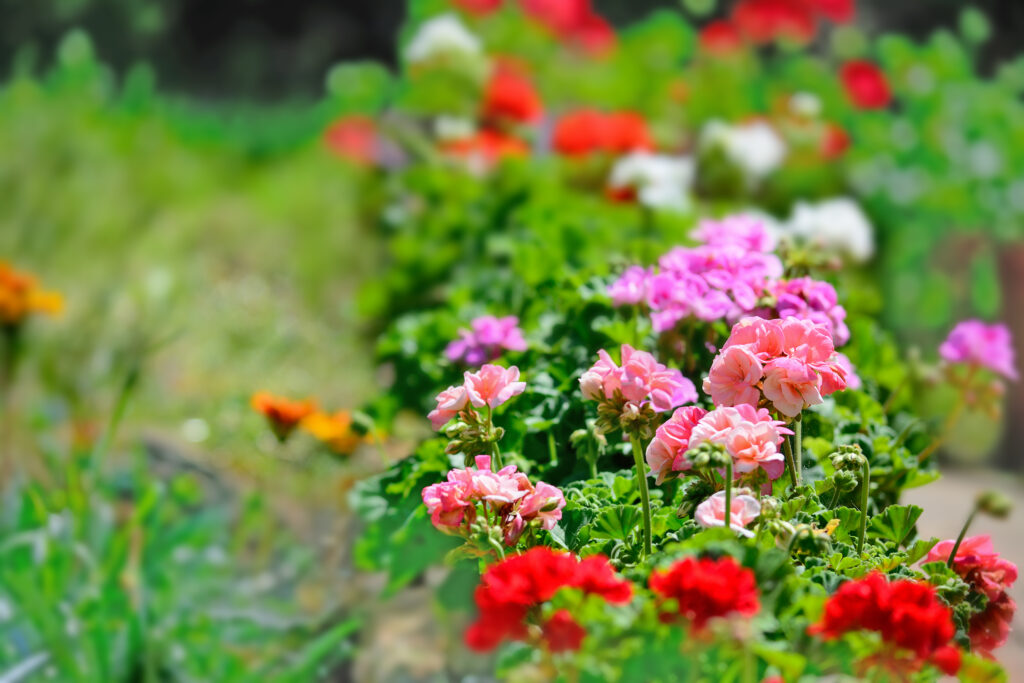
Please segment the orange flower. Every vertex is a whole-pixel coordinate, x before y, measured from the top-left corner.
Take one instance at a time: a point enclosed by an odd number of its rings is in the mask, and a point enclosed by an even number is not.
[[[350,412],[342,410],[334,414],[316,411],[304,418],[301,423],[302,428],[327,446],[336,453],[342,455],[351,455],[364,439],[352,429],[353,423]]]
[[[17,271],[6,262],[0,261],[0,325],[15,326],[23,322],[32,313],[59,314],[63,309],[63,298],[59,293],[43,290],[38,287],[36,279],[29,274]]]
[[[259,413],[265,416],[272,430],[279,440],[283,442],[303,419],[314,413],[317,409],[316,402],[311,399],[299,400],[293,400],[275,395],[265,391],[261,391],[252,395],[250,403],[253,409]]]

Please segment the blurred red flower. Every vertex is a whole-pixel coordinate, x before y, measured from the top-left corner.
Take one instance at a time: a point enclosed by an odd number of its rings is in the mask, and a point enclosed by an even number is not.
[[[615,45],[615,33],[611,25],[592,8],[591,0],[520,0],[520,5],[525,13],[564,40],[577,43],[590,53],[599,54],[606,52]]]
[[[618,154],[636,150],[647,150],[653,148],[646,123],[640,115],[632,112],[623,112],[607,114],[593,109],[581,109],[562,116],[556,123],[553,135],[553,145],[556,151],[566,156],[579,156],[595,152],[610,152]]]
[[[800,43],[806,43],[813,39],[816,32],[816,23],[812,8],[800,0],[742,0],[733,9],[732,20],[744,36],[752,42],[760,44],[772,42],[779,39],[785,39]]]
[[[325,144],[333,153],[342,158],[363,165],[371,165],[376,161],[378,154],[378,143],[375,122],[371,117],[356,115],[350,115],[338,119],[329,126],[325,132],[324,137]]]
[[[878,109],[887,107],[892,99],[889,84],[883,72],[874,64],[868,61],[860,60],[849,62],[843,65],[840,72],[840,76],[848,96],[855,106],[862,109]]]
[[[822,156],[826,159],[834,159],[839,157],[849,148],[851,141],[849,134],[841,127],[834,123],[826,123],[820,142],[820,151]]]
[[[520,69],[507,62],[499,61],[485,88],[482,109],[484,119],[508,120],[525,123],[536,121],[542,114],[542,103],[531,82]]]
[[[677,562],[666,570],[653,572],[650,578],[650,588],[661,597],[677,601],[677,613],[689,619],[697,630],[703,629],[711,619],[732,614],[754,615],[760,607],[753,571],[741,566],[731,557],[724,557],[718,560],[708,558],[698,559],[690,557]],[[676,616],[671,613],[663,613],[662,620],[670,621]]]
[[[523,157],[529,154],[529,148],[526,143],[519,139],[491,129],[484,129],[471,136],[444,142],[441,147],[444,152],[453,156],[480,161],[486,166],[490,166],[505,158]]]
[[[735,24],[727,20],[717,20],[708,24],[701,29],[699,36],[699,44],[702,50],[711,54],[720,55],[725,55],[733,53],[741,49],[744,45],[743,36]]]
[[[542,627],[542,632],[549,651],[554,652],[576,651],[581,647],[582,641],[586,634],[586,630],[576,622],[568,611],[563,609],[556,612]]]

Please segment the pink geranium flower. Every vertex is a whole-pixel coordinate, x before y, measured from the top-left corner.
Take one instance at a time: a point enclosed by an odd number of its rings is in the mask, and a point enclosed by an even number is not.
[[[989,534],[965,538],[958,549],[953,565],[953,570],[977,590],[983,593],[991,600],[997,599],[1000,593],[1014,584],[1018,575],[1017,567],[1011,562],[1001,558],[994,549]],[[935,545],[925,558],[925,562],[946,562],[955,544],[955,540],[945,540]]]
[[[795,417],[806,407],[822,403],[821,386],[822,380],[818,373],[809,365],[803,361],[795,358],[784,357],[773,360],[764,367],[765,377],[763,385],[764,397],[771,401],[779,412],[790,417]]]
[[[939,353],[944,360],[951,363],[959,363],[987,368],[1011,380],[1018,380],[1018,375],[1015,363],[1015,354],[1011,333],[1005,324],[986,324],[979,320],[966,320],[957,324],[939,348]]]
[[[631,266],[625,270],[621,276],[609,286],[608,292],[615,306],[635,305],[643,303],[647,300],[649,285],[653,275],[653,271],[639,266]]]
[[[434,430],[439,430],[467,406],[468,400],[468,394],[464,386],[451,386],[443,391],[436,397],[437,407],[427,415]]]
[[[733,407],[720,407],[706,414],[693,429],[690,439],[690,448],[705,442],[722,444],[733,459],[734,472],[737,476],[751,472],[761,467],[772,480],[780,477],[784,470],[784,457],[778,450],[786,434],[792,434],[781,421],[773,420],[767,409],[757,409],[747,403]]]
[[[526,386],[525,382],[519,381],[520,372],[515,365],[507,369],[496,365],[486,364],[476,373],[464,372],[465,388],[470,403],[476,407],[488,406],[493,409],[501,405],[513,397],[523,392]]]
[[[724,349],[714,360],[704,387],[705,392],[709,394],[717,405],[730,405],[745,404],[756,405],[760,397],[759,383],[762,376],[762,364],[756,355],[746,346],[732,346]]]
[[[651,354],[637,350],[627,344],[621,347],[622,367],[618,366],[604,349],[600,350],[598,362],[580,377],[580,386],[584,397],[590,400],[613,400],[618,392],[627,403],[641,404],[649,402],[656,411],[663,412],[685,403],[695,401],[697,397],[693,383],[682,375],[679,370],[669,368],[657,362]]]
[[[705,409],[695,406],[678,408],[670,418],[658,428],[654,437],[646,449],[646,462],[656,477],[656,483],[661,484],[671,472],[688,470],[692,466],[684,456],[688,449],[693,428],[707,413]]]
[[[752,495],[742,494],[732,496],[730,503],[729,527],[740,534],[747,537],[753,537],[753,533],[745,527],[760,515],[761,505]],[[705,528],[726,526],[725,491],[719,491],[708,498],[697,507],[694,516],[699,525]]]
[[[471,329],[459,329],[459,338],[448,344],[444,353],[452,362],[460,362],[473,366],[498,358],[505,351],[524,351],[528,347],[518,324],[518,318],[512,315],[500,318],[490,315],[486,315],[474,319],[471,323]]]

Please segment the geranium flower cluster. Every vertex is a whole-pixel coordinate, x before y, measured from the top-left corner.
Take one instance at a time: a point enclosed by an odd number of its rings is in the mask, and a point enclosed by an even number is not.
[[[487,528],[494,518],[506,545],[514,546],[526,530],[532,527],[551,530],[561,517],[566,501],[560,489],[542,482],[533,485],[525,474],[518,472],[516,466],[509,465],[495,472],[491,470],[491,456],[481,455],[475,457],[476,469],[452,469],[447,476],[447,481],[429,485],[422,490],[421,494],[435,528],[469,538],[479,531],[474,524],[479,521]]]
[[[951,568],[976,592],[984,595],[988,602],[983,612],[971,616],[968,631],[972,650],[991,657],[992,651],[1004,645],[1008,639],[1016,606],[1015,602],[1007,592],[1017,579],[1018,573],[1016,565],[1000,557],[994,549],[989,535],[964,538],[957,551]],[[946,540],[933,547],[924,562],[947,562],[956,541]]]
[[[515,366],[505,368],[487,363],[476,372],[465,372],[463,384],[450,386],[436,397],[436,408],[427,415],[435,431],[439,430],[447,423],[461,413],[470,422],[476,422],[467,407],[486,408],[494,409],[525,390],[526,384],[519,380],[519,369]]]
[[[1018,380],[1018,375],[1011,333],[1004,324],[987,324],[979,320],[966,320],[957,324],[939,348],[940,355],[946,362],[988,369],[1010,380]]]
[[[466,365],[475,366],[500,357],[504,351],[524,351],[528,346],[518,325],[519,319],[513,315],[500,318],[490,315],[485,315],[472,320],[470,329],[463,328],[458,331],[459,338],[449,343],[445,351],[446,357],[453,362],[460,362]]]
[[[31,315],[37,313],[56,314],[63,310],[63,299],[59,293],[44,290],[39,287],[36,278],[26,273],[18,271],[5,262],[0,261],[0,327],[14,327],[20,324]]]
[[[674,473],[691,470],[693,463],[685,456],[689,451],[703,443],[721,444],[732,458],[734,475],[740,477],[761,470],[772,480],[781,476],[785,466],[784,456],[778,450],[785,436],[793,432],[783,427],[784,423],[773,419],[767,409],[759,409],[750,404],[739,404],[733,407],[721,407],[709,412],[699,407],[686,407],[676,410],[672,417],[658,428],[646,452],[646,460],[659,484]]]
[[[498,59],[484,90],[481,115],[484,120],[498,124],[506,122],[517,123],[532,123],[538,121],[543,113],[542,103],[532,83],[527,77],[524,69],[514,62],[506,59]]]
[[[599,361],[581,376],[579,381],[584,399],[599,401],[599,425],[603,431],[611,431],[620,426],[628,429],[631,420],[643,420],[651,417],[653,412],[664,412],[683,404],[697,401],[695,385],[678,370],[661,364],[649,353],[637,350],[627,344],[621,347],[621,367],[615,363],[605,349],[599,350]]]
[[[558,552],[545,547],[537,547],[489,566],[484,573],[474,595],[479,612],[478,619],[465,631],[465,643],[476,651],[490,651],[506,640],[537,640],[552,652],[578,650],[586,633],[567,610],[559,610],[545,620],[540,608],[564,588],[575,589],[613,604],[627,604],[633,596],[631,583],[618,578],[606,558],[600,555],[591,556],[581,561],[571,554]],[[539,633],[531,632],[530,625],[539,626]]]
[[[703,383],[704,390],[718,406],[753,405],[769,405],[778,412],[789,417],[796,417],[806,407],[821,403],[824,396],[847,388],[846,370],[836,359],[831,334],[826,326],[795,318],[772,320],[751,317],[742,320],[734,326],[728,340],[713,362],[708,376]]]
[[[846,23],[853,19],[855,0],[742,0],[733,7],[729,18],[712,22],[703,28],[700,35],[700,44],[703,49],[714,54],[728,53],[740,48],[747,42],[757,45],[783,40],[805,44],[813,39],[817,31],[817,20],[822,19],[837,23]]]
[[[924,583],[903,579],[890,582],[880,572],[873,572],[863,578],[845,583],[826,601],[823,619],[808,630],[813,634],[820,634],[829,639],[839,638],[845,633],[864,630],[881,633],[883,645],[875,660],[868,659],[863,664],[884,666],[897,674],[915,671],[927,664],[936,666],[948,675],[953,675],[960,669],[961,653],[951,642],[955,632],[951,611],[937,599],[935,588]]]
[[[624,154],[636,151],[646,151],[654,148],[645,121],[639,114],[629,111],[610,113],[589,109],[580,109],[563,115],[556,123],[553,131],[552,144],[555,151],[564,156],[579,157],[595,153]]]
[[[650,310],[652,324],[656,333],[673,329],[680,321],[689,318],[706,321],[725,319],[732,322],[757,309],[767,282],[782,276],[782,264],[771,251],[775,242],[757,219],[742,216],[735,216],[718,221],[704,221],[694,235],[705,243],[696,247],[677,247],[660,258],[657,270],[631,267],[608,289],[615,305],[642,305]]]
[[[797,318],[811,321],[825,326],[832,337],[835,348],[842,346],[849,342],[850,332],[845,322],[847,314],[845,308],[838,303],[838,297],[835,289],[830,283],[806,277],[775,281],[767,287],[767,291],[776,300],[773,309],[760,316],[768,318]]]
[[[519,0],[518,4],[525,14],[564,41],[578,46],[593,54],[601,54],[612,48],[615,43],[614,29],[603,17],[596,12],[589,0],[575,0],[568,2],[561,0]],[[455,4],[464,10],[475,14],[484,15],[498,10],[505,4],[505,0],[455,0]]]
[[[751,570],[743,567],[730,557],[718,559],[688,557],[673,564],[666,570],[652,571],[649,582],[650,588],[663,599],[660,617],[664,622],[674,622],[680,615],[688,620],[698,632],[706,628],[711,620],[728,617],[732,615],[749,616],[756,614],[760,607],[754,574]]]

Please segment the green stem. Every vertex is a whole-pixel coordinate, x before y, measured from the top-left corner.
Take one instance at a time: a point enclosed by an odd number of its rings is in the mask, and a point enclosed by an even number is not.
[[[798,478],[791,441],[789,437],[787,436],[783,443],[783,448],[788,470],[790,474],[791,483],[794,489],[798,486]]]
[[[794,461],[796,468],[796,474],[798,483],[802,481],[802,414],[798,414],[794,423]]]
[[[553,431],[549,430],[547,434],[548,445],[549,455],[549,460],[552,465],[556,465],[558,460],[557,455],[556,444],[554,436]]]
[[[494,433],[493,422],[493,410],[491,406],[487,404],[486,419],[487,435],[491,443],[493,460],[492,467],[492,471],[497,471],[503,468],[501,454],[497,439]]]
[[[106,454],[112,443],[125,412],[130,398],[138,382],[140,370],[137,364],[133,364],[129,369],[121,386],[113,409],[102,437],[93,450],[92,459],[94,463]]]
[[[977,504],[975,506],[965,522],[957,538],[947,561],[947,566],[952,568],[959,548],[966,535],[966,534],[978,511]]]
[[[733,467],[732,458],[728,457],[726,465],[726,475],[724,484],[725,498],[725,514],[724,519],[726,528],[732,530],[731,517],[731,513],[732,491],[731,493],[732,483]]]
[[[644,558],[652,553],[652,525],[649,492],[646,473],[646,465],[641,447],[639,435],[631,434],[630,439],[632,444],[637,476],[640,492],[644,526],[643,532],[644,538]]]
[[[857,552],[861,555],[866,533],[870,487],[870,465],[865,457],[862,465],[862,480],[861,484],[862,488],[861,497],[861,515],[860,526],[858,536]]]

